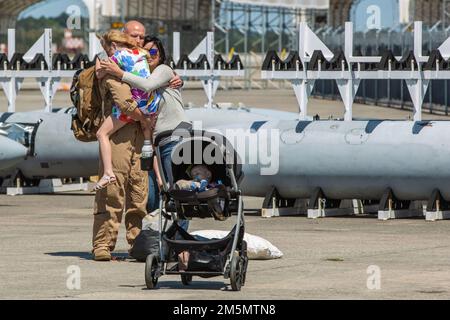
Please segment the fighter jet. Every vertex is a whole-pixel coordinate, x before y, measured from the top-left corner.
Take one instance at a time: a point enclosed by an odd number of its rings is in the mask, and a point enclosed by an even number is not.
[[[230,140],[243,162],[244,179],[241,186],[246,195],[265,196],[271,188],[276,188],[280,196],[287,199],[310,198],[318,187],[331,199],[380,199],[387,189],[392,189],[399,200],[426,200],[437,189],[445,199],[450,199],[450,141],[435,138],[450,135],[450,121],[415,121],[364,120],[346,121],[330,120],[307,121],[291,120],[278,119],[243,109],[206,109],[194,108],[186,110],[188,119],[208,130],[218,130]],[[0,120],[11,129],[7,134],[26,147],[11,155],[6,155],[7,159],[24,157],[28,151],[27,158],[16,165],[15,169],[0,173],[1,178],[19,171],[27,179],[86,177],[97,174],[98,162],[98,144],[80,142],[75,139],[70,128],[71,120],[70,110],[62,110],[57,113],[35,112],[0,114]],[[239,148],[237,140],[230,139],[227,129],[236,137],[245,135],[245,148]],[[9,147],[14,142],[3,137],[0,150],[13,150]],[[0,168],[10,167],[11,163],[2,155]]]
[[[37,111],[30,112],[0,113],[0,124],[9,125],[8,134],[15,140],[25,146],[29,156],[10,170],[0,170],[0,177],[9,177],[19,172],[23,178],[34,181],[46,178],[68,178],[89,177],[97,174],[98,169],[99,153],[97,142],[88,143],[82,142],[75,139],[71,130],[71,118],[75,108],[62,108],[52,113]],[[281,119],[296,119],[297,113],[258,109],[225,107],[227,108],[194,108],[186,109],[188,120],[200,122],[204,128],[212,128],[226,124],[234,124],[242,122],[268,121],[274,118]],[[0,168],[6,168],[6,164],[0,164]]]
[[[27,148],[19,143],[12,140],[4,136],[0,135],[0,170],[11,169],[16,165],[24,160],[27,154]]]

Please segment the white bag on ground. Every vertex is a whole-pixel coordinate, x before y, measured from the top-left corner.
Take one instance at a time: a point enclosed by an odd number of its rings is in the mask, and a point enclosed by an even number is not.
[[[244,235],[244,239],[247,243],[247,250],[249,259],[256,260],[265,260],[281,258],[283,254],[278,248],[273,245],[268,241],[258,236],[253,235],[246,233]],[[210,239],[219,239],[223,238],[228,235],[229,231],[209,230],[200,230],[198,231],[190,232],[192,235],[203,238]]]
[[[157,209],[150,213],[149,213],[143,218],[142,223],[142,230],[150,230],[159,231],[159,218],[160,212],[159,214],[159,209]],[[163,222],[164,224],[164,219],[166,218],[163,218]]]
[[[152,230],[160,232],[159,231],[159,225],[160,213],[159,209],[156,209],[145,216],[142,221],[142,230]],[[167,219],[163,215],[162,220],[162,224],[164,227],[164,223],[165,225]],[[171,224],[169,220],[168,225],[169,228]]]

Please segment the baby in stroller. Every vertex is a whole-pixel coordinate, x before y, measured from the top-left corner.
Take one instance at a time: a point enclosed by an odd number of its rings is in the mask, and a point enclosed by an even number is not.
[[[222,184],[220,180],[216,183],[211,181],[212,177],[212,173],[206,165],[201,164],[199,165],[190,165],[186,171],[187,175],[192,178],[191,180],[181,179],[176,182],[174,186],[174,190],[182,190],[195,191],[202,192],[216,187],[217,185]],[[187,262],[189,259],[189,251],[184,251],[179,254],[179,262],[180,270],[184,270],[188,268]],[[215,215],[217,220],[225,220],[225,218],[222,214],[221,216]],[[214,210],[216,212],[222,212],[222,208]],[[217,203],[216,206],[221,204]]]
[[[182,179],[178,180],[175,184],[175,190],[182,190],[197,191],[201,192],[215,187],[220,184],[222,184],[220,180],[216,182],[211,181],[212,177],[212,173],[206,165],[201,164],[199,165],[192,165],[188,167],[187,172],[188,176],[192,178],[191,180]]]
[[[211,171],[207,166],[203,164],[193,165],[191,164],[185,172],[191,178],[190,180],[182,179],[177,180],[174,185],[173,189],[176,190],[193,191],[201,193],[205,196],[209,196],[207,191],[214,192],[221,188],[225,188],[221,180],[213,181],[213,175]],[[216,220],[226,220],[227,217],[224,214],[224,202],[216,198],[214,198],[208,201],[209,208],[212,214]]]
[[[189,129],[186,137],[186,130],[161,132],[155,139],[155,147],[157,163],[161,167],[161,159],[159,147],[160,141],[166,137],[179,138],[177,146],[172,153],[184,160],[179,163],[172,161],[173,180],[168,182],[162,176],[163,182],[160,204],[159,234],[160,250],[159,254],[152,254],[147,257],[146,262],[145,276],[147,288],[151,289],[155,287],[160,276],[165,274],[180,275],[183,283],[188,285],[194,275],[206,278],[217,276],[223,276],[231,281],[232,290],[238,290],[244,285],[248,259],[247,254],[246,243],[243,239],[245,231],[242,196],[239,187],[239,183],[243,176],[238,154],[227,141],[225,137],[205,131],[197,131]],[[232,217],[236,213],[236,223],[227,236],[221,239],[198,239],[179,226],[177,221],[197,218],[204,219],[211,218],[222,221]],[[206,147],[215,161],[205,161],[199,162],[194,156],[199,154],[190,151],[195,150],[199,145],[204,152]]]

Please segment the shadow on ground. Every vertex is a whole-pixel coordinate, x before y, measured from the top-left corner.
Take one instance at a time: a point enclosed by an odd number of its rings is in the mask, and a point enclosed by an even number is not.
[[[92,260],[92,253],[90,252],[49,252],[51,253],[46,253],[44,254],[56,257],[77,257],[84,260]],[[119,261],[126,260],[132,262],[136,261],[135,260],[129,257],[129,254],[124,252],[120,252],[116,253],[112,253],[113,260],[121,260]]]
[[[216,290],[228,291],[232,290],[227,288],[228,283],[226,281],[228,280],[220,281],[207,281],[209,280],[201,281],[196,281],[195,276],[193,280],[189,285],[182,285],[181,279],[178,281],[171,281],[173,280],[165,281],[158,281],[156,289],[147,289],[144,284],[142,290],[146,291],[147,290],[170,289],[174,289],[178,290],[182,289],[187,290],[211,290],[218,291]]]
[[[48,193],[44,193],[34,194],[37,196],[50,196],[48,195],[55,196],[78,196],[87,197],[91,197],[95,196],[95,193],[87,193],[83,192],[79,191],[81,192],[62,192]]]
[[[261,209],[251,209],[245,208],[244,210],[244,214],[248,216],[261,216]]]

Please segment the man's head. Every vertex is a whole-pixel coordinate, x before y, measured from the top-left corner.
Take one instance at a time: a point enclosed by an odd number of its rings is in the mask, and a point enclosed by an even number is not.
[[[145,28],[143,24],[137,21],[133,20],[132,21],[128,21],[124,26],[124,30],[123,28],[124,33],[130,36],[135,39],[140,47],[143,47],[144,43],[145,32]]]

